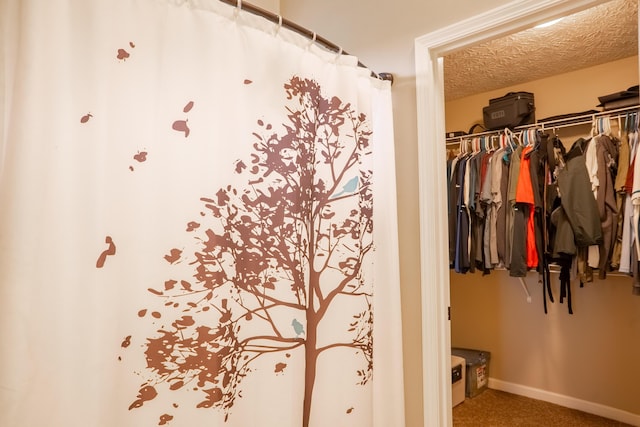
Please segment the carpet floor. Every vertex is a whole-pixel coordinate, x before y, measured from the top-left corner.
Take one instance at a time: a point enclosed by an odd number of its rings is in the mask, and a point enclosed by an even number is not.
[[[549,427],[553,426],[572,427],[629,427],[627,424],[550,403],[492,389],[487,389],[476,397],[469,399],[453,408],[453,427],[536,427],[540,426]]]

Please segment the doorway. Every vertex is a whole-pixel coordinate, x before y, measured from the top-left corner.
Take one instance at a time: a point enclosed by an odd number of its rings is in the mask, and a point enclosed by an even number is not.
[[[511,2],[503,6],[417,38],[415,44],[420,202],[421,277],[424,425],[451,426],[450,351],[451,344],[449,314],[449,299],[448,225],[446,210],[446,166],[443,160],[446,156],[445,131],[443,57],[450,52],[488,40],[514,33],[552,19],[571,14],[607,2],[602,0],[527,0]]]

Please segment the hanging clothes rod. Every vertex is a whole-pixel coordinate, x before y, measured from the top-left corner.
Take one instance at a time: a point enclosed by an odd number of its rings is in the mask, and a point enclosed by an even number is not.
[[[339,46],[331,42],[325,38],[306,28],[298,24],[286,19],[281,16],[241,0],[218,0],[224,3],[237,7],[240,9],[265,18],[272,22],[295,32],[305,37],[322,46],[330,51],[341,54],[350,55]],[[393,74],[384,72],[380,73],[371,72],[371,76],[383,80],[387,80],[393,83]],[[367,66],[358,61],[358,66],[370,70]]]
[[[607,117],[615,119],[625,117],[629,112],[637,113],[640,108],[639,104],[632,106],[616,109],[570,117],[566,117],[553,120],[544,120],[539,122],[535,125],[531,125],[530,127],[538,126],[542,129],[566,127],[577,125],[587,124],[599,117]]]
[[[632,106],[611,110],[568,117],[552,120],[548,120],[542,121],[532,124],[515,127],[514,132],[527,129],[538,128],[542,130],[549,129],[555,129],[574,126],[589,124],[599,117],[608,117],[613,119],[624,118],[628,112],[637,112],[640,108],[639,104]],[[495,135],[504,132],[504,130],[493,130],[483,132],[453,137],[446,138],[446,144],[457,144],[462,140],[477,137]]]

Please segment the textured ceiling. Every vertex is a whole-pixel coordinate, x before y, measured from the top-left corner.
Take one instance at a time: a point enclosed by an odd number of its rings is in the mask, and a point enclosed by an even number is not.
[[[637,0],[614,0],[567,17],[556,24],[545,28],[533,28],[499,39],[494,40],[452,53],[444,57],[445,98],[447,101],[584,68],[632,56],[638,54],[638,11]]]

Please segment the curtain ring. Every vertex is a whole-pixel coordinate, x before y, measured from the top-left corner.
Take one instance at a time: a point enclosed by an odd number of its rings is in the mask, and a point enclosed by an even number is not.
[[[341,47],[339,47],[339,49],[336,55],[334,62],[337,62],[339,60],[343,53],[343,48]]]
[[[311,39],[306,48],[308,51],[312,45],[316,42],[317,35],[316,32],[313,32],[313,35]]]
[[[274,36],[278,35],[279,32],[282,26],[282,24],[283,20],[281,15],[278,15],[278,22],[276,25],[275,31],[274,32]]]
[[[238,17],[240,12],[242,9],[242,0],[236,0],[236,7],[234,11],[234,18],[236,18]]]

